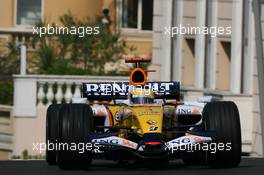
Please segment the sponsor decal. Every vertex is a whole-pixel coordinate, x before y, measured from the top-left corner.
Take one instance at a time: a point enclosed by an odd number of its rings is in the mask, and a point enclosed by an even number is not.
[[[122,113],[119,111],[118,110],[115,114],[115,119],[116,121],[120,121],[122,118]]]
[[[110,137],[97,139],[93,139],[92,142],[95,143],[103,144],[107,145],[108,144],[112,144],[126,147],[134,149],[138,148],[137,147],[137,143],[131,141],[126,139],[114,136],[112,136]]]
[[[201,109],[197,108],[182,106],[180,108],[179,106],[176,110],[176,113],[179,114],[201,114]]]
[[[92,142],[104,144],[119,144],[119,140],[117,138],[113,137],[109,137],[107,138],[93,139]]]
[[[155,111],[152,109],[147,109],[147,110],[139,112],[138,115],[138,116],[145,115],[159,115],[160,113],[160,111]]]
[[[121,145],[126,146],[130,148],[135,148],[137,145],[134,143],[128,140],[122,140],[122,141]]]
[[[132,85],[128,82],[104,82],[100,83],[83,83],[83,97],[87,97],[89,99],[127,99],[127,97],[130,91],[135,88],[140,88],[144,89],[147,87],[153,92],[156,99],[161,99],[165,98],[170,99],[177,99],[179,96],[180,87],[179,82],[147,82],[145,86],[134,86]]]
[[[192,114],[201,114],[201,110],[197,108],[193,108],[195,109],[192,109]]]
[[[159,128],[157,126],[150,126],[149,131],[155,131]]]
[[[224,143],[220,142],[216,143],[211,140],[213,139],[209,137],[205,137],[199,136],[190,135],[188,136],[184,136],[170,141],[165,144],[165,150],[167,150],[171,153],[173,154],[174,152],[181,151],[191,152],[198,151],[210,151],[208,152],[215,154],[213,153],[224,151],[228,151],[232,150],[232,145],[230,142]]]
[[[207,137],[203,137],[195,136],[193,138],[192,136],[192,141],[196,143],[204,142],[209,141],[210,141],[212,140]]]
[[[187,108],[178,108],[176,112],[178,113],[176,114],[191,114],[192,112],[192,110]]]
[[[150,125],[158,124],[157,123],[157,121],[156,121],[152,119],[151,119],[146,122],[146,123]]]
[[[93,105],[92,107],[93,115],[96,116],[100,117],[103,116],[107,116],[107,108],[106,110],[105,106],[101,105]]]
[[[210,137],[197,136],[191,135],[186,135],[188,136],[183,136],[172,140],[166,143],[167,147],[176,147],[184,145],[197,143],[208,142],[212,141],[212,138]]]

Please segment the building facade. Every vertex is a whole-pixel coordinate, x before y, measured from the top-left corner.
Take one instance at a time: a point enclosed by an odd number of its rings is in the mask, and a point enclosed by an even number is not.
[[[128,55],[135,55],[147,57],[151,56],[152,50],[152,26],[153,4],[153,0],[149,1],[145,1],[139,0],[140,1],[120,0],[78,0],[74,1],[68,0],[61,0],[57,1],[47,0],[4,0],[0,0],[0,50],[3,53],[7,42],[11,40],[10,34],[16,34],[16,42],[21,43],[27,39],[26,34],[33,32],[32,28],[36,22],[40,19],[50,24],[54,23],[60,25],[59,17],[69,12],[79,19],[89,18],[93,19],[97,16],[99,17],[103,16],[103,10],[108,9],[113,30],[119,30],[126,41],[128,46],[132,46],[136,49],[132,53],[128,53]]]
[[[258,84],[257,65],[255,41],[254,16],[252,8],[252,0],[247,0],[243,1],[221,0],[208,1],[204,0],[190,0],[186,1],[182,0],[170,0],[166,1],[154,1],[153,30],[153,67],[159,70],[159,73],[152,77],[154,80],[175,80],[181,82],[184,100],[193,100],[202,95],[211,95],[222,100],[233,100],[238,106],[241,118],[243,151],[258,156],[263,156],[263,148],[261,128],[261,117],[260,113]],[[166,28],[179,25],[193,27],[231,27],[233,33],[227,34],[219,34],[216,36],[199,34],[193,35],[192,33],[176,35],[172,37],[166,34]]]

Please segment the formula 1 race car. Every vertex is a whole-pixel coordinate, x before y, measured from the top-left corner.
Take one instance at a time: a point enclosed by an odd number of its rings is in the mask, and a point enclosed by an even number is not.
[[[125,60],[128,63],[134,63],[136,68],[130,71],[130,78],[129,82],[84,82],[82,90],[82,98],[72,99],[72,104],[58,104],[50,105],[47,111],[46,130],[46,159],[49,165],[57,165],[63,169],[87,169],[91,163],[92,159],[101,159],[114,160],[121,163],[132,161],[146,162],[152,165],[159,164],[166,164],[173,159],[181,159],[188,165],[208,165],[213,168],[226,168],[235,167],[240,163],[241,155],[241,139],[240,122],[238,109],[234,102],[224,101],[180,102],[180,82],[147,82],[147,74],[151,70],[143,70],[140,66],[141,62],[150,62],[152,59],[144,58],[130,58]]]

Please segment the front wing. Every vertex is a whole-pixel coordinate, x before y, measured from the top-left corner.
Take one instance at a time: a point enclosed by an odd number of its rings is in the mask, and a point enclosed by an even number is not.
[[[213,141],[212,137],[193,135],[186,135],[171,140],[167,142],[156,142],[140,143],[136,143],[132,141],[122,138],[116,136],[112,136],[101,138],[96,138],[92,139],[92,143],[97,143],[101,151],[100,150],[100,154],[103,154],[105,150],[106,151],[111,150],[109,151],[116,150],[116,151],[120,150],[124,151],[124,150],[139,156],[143,154],[140,153],[148,152],[148,155],[151,155],[152,149],[147,149],[146,145],[147,146],[151,146],[155,148],[159,147],[159,152],[160,152],[164,153],[161,155],[165,155],[169,156],[181,152],[187,151],[188,152],[192,150],[184,150],[184,148],[190,148],[196,144],[209,143]],[[158,151],[156,149],[153,149],[153,153],[154,152]]]

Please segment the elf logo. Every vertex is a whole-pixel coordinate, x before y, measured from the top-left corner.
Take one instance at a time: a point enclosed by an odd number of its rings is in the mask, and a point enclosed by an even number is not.
[[[147,121],[147,124],[152,125],[156,124],[158,122],[156,121],[151,119]]]

